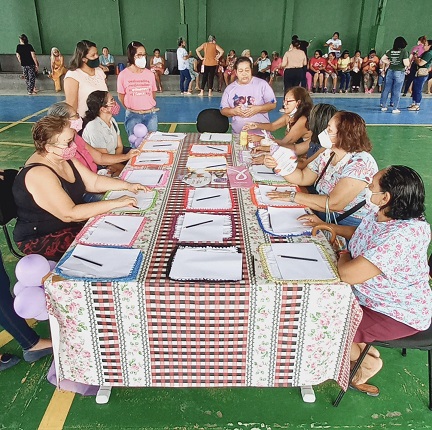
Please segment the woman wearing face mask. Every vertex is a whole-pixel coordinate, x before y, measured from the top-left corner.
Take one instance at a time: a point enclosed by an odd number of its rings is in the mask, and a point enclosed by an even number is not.
[[[36,151],[27,161],[23,169],[18,174],[12,187],[18,215],[14,231],[14,239],[19,249],[26,254],[40,254],[51,260],[58,261],[88,219],[116,208],[138,205],[135,198],[124,196],[117,199],[90,203],[83,203],[84,191],[100,193],[110,190],[126,190],[136,193],[140,190],[148,191],[150,189],[140,184],[129,183],[96,174],[74,159],[76,152],[75,131],[69,127],[69,120],[59,117],[47,116],[38,121],[33,128],[33,138]]]
[[[74,53],[69,65],[69,69],[65,76],[64,83],[64,87],[66,102],[79,112],[80,117],[84,117],[87,107],[86,101],[89,94],[96,90],[108,91],[105,74],[99,66],[99,59],[97,47],[93,42],[87,40],[83,40],[77,43]]]
[[[289,182],[302,186],[309,186],[314,184],[318,194],[269,192],[268,196],[272,199],[289,201],[304,205],[310,208],[322,219],[330,218],[332,222],[344,225],[358,225],[369,209],[365,204],[366,188],[371,182],[374,175],[378,170],[376,162],[370,153],[372,146],[367,134],[365,121],[356,113],[341,111],[335,114],[329,122],[326,130],[319,135],[320,145],[327,149],[300,171],[299,167],[284,178]],[[268,167],[273,169],[277,164],[273,157],[267,155],[263,163]]]
[[[297,86],[290,89],[285,96],[284,101],[284,108],[285,114],[275,121],[271,123],[248,123],[244,126],[243,130],[250,130],[257,129],[269,131],[275,131],[281,128],[286,128],[286,134],[282,140],[274,139],[281,146],[288,147],[296,152],[297,156],[304,154],[308,151],[311,134],[308,127],[308,116],[313,106],[313,102],[308,92],[305,88]],[[255,152],[269,150],[269,147],[259,146],[254,150]],[[262,136],[252,136],[251,140],[257,141],[262,139]],[[253,161],[258,164],[262,164],[258,156]]]
[[[431,323],[432,309],[432,294],[429,284],[429,271],[427,259],[427,250],[431,237],[430,226],[426,221],[424,215],[425,188],[421,177],[411,168],[404,166],[391,166],[378,172],[367,190],[367,198],[376,209],[368,213],[357,228],[342,226],[332,226],[336,234],[349,239],[349,250],[338,251],[338,269],[341,280],[352,285],[353,292],[363,310],[363,316],[354,338],[350,359],[353,365],[364,348],[365,344],[376,340],[385,341],[406,337],[429,328]],[[382,362],[376,349],[371,348],[351,383],[354,389],[376,397],[379,393],[378,387],[365,383],[381,369]],[[311,214],[300,217],[306,224],[312,226],[323,223]]]
[[[140,124],[144,124],[147,128],[149,132],[157,131],[158,123],[156,103],[155,97],[157,90],[155,75],[148,69],[146,69],[146,49],[142,43],[135,41],[129,44],[127,48],[127,55],[129,66],[122,71],[118,76],[117,85],[117,90],[119,99],[126,109],[125,119],[124,123],[128,136],[132,135],[135,125]]]

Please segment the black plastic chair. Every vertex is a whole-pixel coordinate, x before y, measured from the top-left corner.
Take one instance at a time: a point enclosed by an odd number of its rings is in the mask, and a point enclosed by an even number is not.
[[[375,341],[368,344],[366,346],[353,369],[351,370],[349,382],[350,384],[371,346],[374,346],[390,348],[401,348],[403,357],[406,355],[406,349],[415,349],[428,351],[429,395],[429,409],[432,410],[432,323],[428,330],[426,330],[404,338],[390,341]],[[338,406],[346,391],[341,390],[333,404],[335,407]]]
[[[17,258],[22,258],[24,255],[16,251],[11,237],[10,236],[7,225],[10,221],[17,217],[17,210],[12,191],[13,183],[18,171],[14,169],[6,169],[2,175],[4,179],[0,180],[0,223],[2,227],[9,250]]]
[[[221,114],[219,109],[205,109],[198,114],[196,122],[197,131],[201,133],[207,132],[212,133],[227,133],[229,126],[229,121],[227,117]]]

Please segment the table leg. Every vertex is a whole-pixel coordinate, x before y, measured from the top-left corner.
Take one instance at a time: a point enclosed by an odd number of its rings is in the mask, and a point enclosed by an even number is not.
[[[59,371],[58,367],[59,359],[60,332],[59,324],[57,319],[52,315],[50,313],[49,318],[50,330],[53,349],[53,359],[56,375],[56,384],[59,389]]]
[[[96,403],[100,404],[104,404],[108,403],[111,393],[112,386],[101,386],[100,387],[96,396]]]

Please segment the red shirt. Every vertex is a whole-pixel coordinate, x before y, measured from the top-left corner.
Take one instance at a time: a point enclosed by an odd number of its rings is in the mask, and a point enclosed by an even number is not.
[[[327,63],[325,67],[325,71],[330,74],[331,73],[337,73],[337,64],[338,61],[335,57],[332,61],[328,60],[327,59]],[[336,66],[334,69],[331,65],[332,63],[334,67],[335,66]]]
[[[314,57],[310,59],[310,69],[321,70],[325,68],[327,64],[327,60],[326,59],[322,57],[319,57],[317,58]]]

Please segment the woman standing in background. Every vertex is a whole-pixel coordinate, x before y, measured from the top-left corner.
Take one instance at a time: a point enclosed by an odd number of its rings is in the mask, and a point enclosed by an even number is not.
[[[16,49],[16,56],[22,67],[24,76],[26,81],[28,95],[33,95],[38,92],[35,87],[35,83],[36,75],[38,71],[39,65],[34,48],[31,44],[29,44],[27,36],[24,33],[19,36],[19,43]]]

